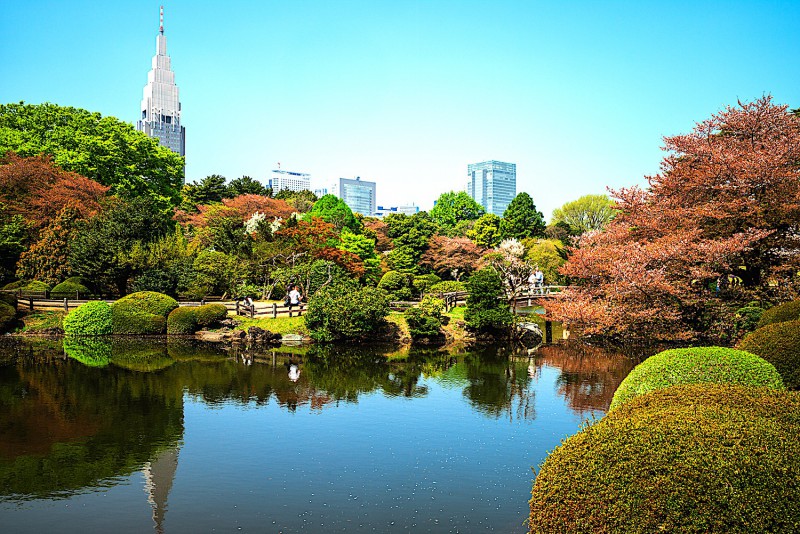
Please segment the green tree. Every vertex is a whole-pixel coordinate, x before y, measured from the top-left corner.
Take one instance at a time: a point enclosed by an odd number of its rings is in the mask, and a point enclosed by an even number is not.
[[[234,198],[240,195],[247,194],[253,194],[265,196],[270,196],[266,187],[260,182],[246,175],[233,180],[228,184],[225,196],[227,198]]]
[[[133,272],[133,265],[123,260],[136,242],[150,243],[170,231],[175,224],[145,197],[124,200],[112,197],[105,204],[102,212],[81,224],[70,246],[69,257],[69,265],[73,274],[92,281],[103,291],[116,290],[121,296],[127,292],[127,284]]]
[[[566,255],[562,241],[547,239],[532,239],[530,240],[525,240],[524,244],[527,251],[525,257],[527,263],[535,267],[537,266],[543,271],[545,284],[558,284],[562,282],[564,277],[557,271],[566,261]]]
[[[494,214],[488,213],[480,217],[475,223],[472,229],[467,232],[467,237],[473,241],[477,245],[486,248],[491,248],[497,246],[502,240],[500,228],[502,218]]]
[[[7,281],[13,277],[15,272],[15,266],[21,254],[25,249],[24,243],[28,226],[21,215],[15,215],[9,214],[5,204],[0,203],[0,279]]]
[[[357,222],[351,210],[343,200],[333,195],[327,194],[315,202],[308,216],[313,217],[318,217],[327,222],[333,225],[335,230],[340,233],[345,227],[354,232],[359,232],[361,227]]]
[[[293,191],[292,190],[284,189],[275,194],[275,198],[279,200],[284,200],[294,208],[297,213],[306,213],[310,211],[314,205],[319,199],[314,193],[309,190]]]
[[[551,224],[563,223],[569,226],[571,234],[576,236],[592,230],[603,230],[610,221],[614,219],[617,212],[613,207],[614,203],[605,195],[584,195],[576,200],[565,203],[562,207],[554,209],[552,216]]]
[[[364,262],[365,273],[364,280],[372,284],[376,283],[380,277],[380,261],[376,255],[375,246],[375,240],[363,235],[353,233],[349,229],[345,228],[341,234],[342,245],[339,248],[357,255]]]
[[[430,211],[430,219],[445,230],[445,232],[453,230],[459,222],[479,219],[485,212],[484,208],[473,199],[465,191],[455,192],[451,191],[440,195],[434,206]]]
[[[503,282],[499,274],[492,268],[485,268],[475,272],[467,281],[466,286],[469,293],[464,318],[468,327],[480,331],[494,331],[506,328],[513,323],[513,316],[503,297]]]
[[[157,141],[136,130],[129,124],[112,117],[107,117],[81,109],[50,104],[31,105],[22,103],[0,105],[0,155],[12,151],[24,157],[36,156],[42,153],[51,155],[56,166],[85,176],[111,188],[111,193],[125,197],[147,195],[163,210],[178,203],[180,189],[184,181],[184,158],[159,145]]]
[[[212,174],[203,179],[199,182],[185,185],[182,190],[182,194],[184,198],[184,204],[188,204],[193,210],[195,206],[221,202],[223,198],[228,197],[228,190],[225,177],[217,174]]]
[[[515,197],[504,212],[500,227],[501,232],[503,239],[523,239],[529,237],[539,237],[544,235],[545,225],[543,214],[537,210],[533,201],[528,193],[522,192]]]
[[[331,341],[340,339],[355,340],[363,340],[375,335],[375,330],[385,325],[385,317],[389,314],[388,299],[386,294],[383,290],[367,286],[360,288],[353,283],[326,286],[319,290],[314,297],[310,299],[306,316],[306,324],[310,330],[313,338],[319,341]]]

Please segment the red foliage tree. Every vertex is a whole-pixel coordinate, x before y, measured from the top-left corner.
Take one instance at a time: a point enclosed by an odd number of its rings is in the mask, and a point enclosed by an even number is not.
[[[78,224],[83,219],[80,207],[68,203],[58,214],[41,232],[39,238],[27,251],[23,252],[17,264],[17,275],[20,279],[41,281],[53,285],[58,283],[71,276],[68,260],[69,252],[69,245],[78,230]]]
[[[648,179],[650,189],[628,188],[614,193],[620,215],[603,231],[583,235],[561,272],[576,284],[557,302],[547,307],[554,317],[583,328],[584,332],[613,336],[671,340],[715,337],[730,320],[729,310],[737,305],[709,288],[719,276],[732,273],[744,282],[735,295],[740,303],[759,296],[781,299],[796,296],[800,241],[797,237],[800,226],[800,119],[766,97],[751,103],[740,103],[697,125],[691,134],[665,138],[665,150],[670,152],[663,160],[661,173]]]
[[[77,210],[81,218],[88,218],[100,210],[100,202],[110,188],[76,173],[65,171],[53,165],[49,156],[21,157],[9,152],[0,166],[0,202],[4,202],[12,213],[22,215],[35,232],[48,225],[66,205],[70,205]]]
[[[363,261],[354,253],[333,247],[323,247],[315,252],[314,256],[318,259],[332,261],[347,271],[355,277],[359,279],[365,275],[365,267]]]
[[[227,217],[234,217],[240,219],[243,223],[257,212],[265,215],[268,221],[278,218],[288,219],[295,210],[287,202],[261,195],[247,194],[230,199],[223,199],[221,204],[197,205],[198,213],[189,213],[182,210],[176,210],[175,219],[183,225],[191,225],[197,228],[203,228],[209,225],[209,216],[219,216],[222,212]]]
[[[480,262],[485,250],[466,238],[453,238],[435,234],[428,242],[428,248],[423,254],[420,262],[423,266],[431,269],[439,276],[445,279],[459,279],[470,274],[480,266]]]
[[[375,239],[375,249],[379,252],[384,252],[392,249],[393,247],[392,240],[388,237],[387,232],[388,225],[383,220],[369,218],[364,220],[363,223],[365,231],[364,233],[369,237]]]

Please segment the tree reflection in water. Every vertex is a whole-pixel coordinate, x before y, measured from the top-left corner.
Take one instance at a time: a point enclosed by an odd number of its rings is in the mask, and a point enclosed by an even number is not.
[[[545,367],[558,370],[557,390],[576,414],[606,410],[617,387],[637,361],[597,349],[566,346],[545,346],[529,357],[510,355],[504,348],[460,353],[429,350],[324,345],[281,349],[260,352],[172,339],[158,342],[115,338],[84,341],[55,342],[4,340],[0,349],[0,500],[64,496],[105,484],[144,468],[151,502],[165,501],[178,460],[178,445],[183,437],[183,395],[212,407],[228,403],[266,405],[272,398],[280,407],[293,411],[304,405],[313,411],[358,401],[359,396],[376,392],[391,397],[418,398],[428,396],[434,382],[444,388],[457,388],[475,409],[488,417],[530,421],[536,418],[535,385]],[[300,372],[294,381],[289,377],[287,362],[296,364]],[[165,508],[154,504],[154,520],[162,521]],[[164,481],[159,488],[159,470]]]

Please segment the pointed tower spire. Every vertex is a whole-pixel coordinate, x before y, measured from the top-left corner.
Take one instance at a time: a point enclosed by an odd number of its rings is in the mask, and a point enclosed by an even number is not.
[[[160,6],[160,26],[159,30],[160,34],[164,35],[164,8],[163,6],[164,5]]]

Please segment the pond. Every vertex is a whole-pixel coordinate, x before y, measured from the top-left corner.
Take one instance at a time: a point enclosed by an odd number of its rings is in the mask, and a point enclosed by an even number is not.
[[[248,352],[189,342],[155,341],[71,342],[5,339],[0,347],[0,522],[5,532],[321,532],[524,532],[534,467],[584,420],[604,415],[616,388],[636,362],[622,355],[594,349],[546,346],[531,355],[515,356],[498,349],[477,352],[401,351],[371,347],[283,347],[274,351]]]

